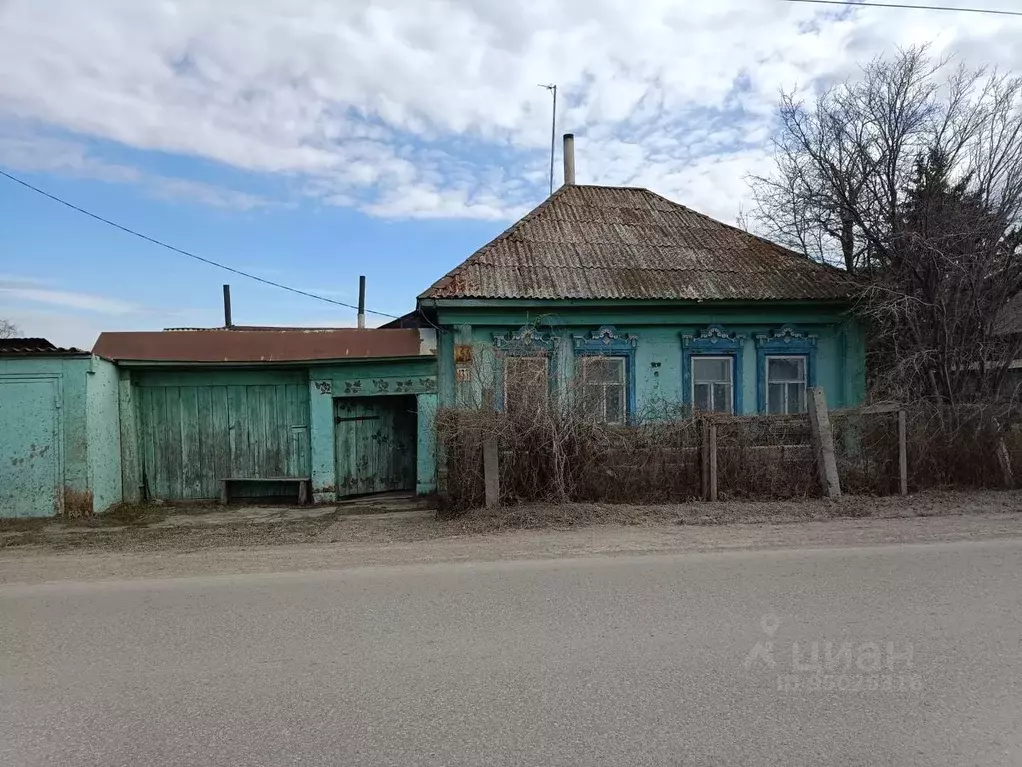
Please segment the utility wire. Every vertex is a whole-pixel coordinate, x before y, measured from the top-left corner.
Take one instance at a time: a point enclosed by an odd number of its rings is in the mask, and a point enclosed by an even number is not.
[[[318,295],[260,277],[192,253],[117,223],[64,200],[0,169],[0,175],[55,202],[126,233],[179,254],[253,280],[300,295],[358,311],[358,306]],[[364,309],[368,313],[394,319],[399,318],[395,315],[368,309]]]
[[[915,5],[888,3],[858,2],[854,0],[784,0],[790,2],[823,4],[849,6],[862,6],[884,8],[947,11],[954,11],[1014,16],[1022,16],[1022,12],[992,9],[964,8],[945,6]]]

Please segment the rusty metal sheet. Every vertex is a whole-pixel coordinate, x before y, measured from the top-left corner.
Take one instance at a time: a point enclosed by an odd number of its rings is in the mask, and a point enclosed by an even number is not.
[[[261,330],[207,329],[146,332],[105,332],[100,335],[93,349],[94,354],[115,361],[190,362],[227,363],[280,362],[298,362],[314,360],[358,359],[420,356],[420,336],[416,329],[305,329]]]

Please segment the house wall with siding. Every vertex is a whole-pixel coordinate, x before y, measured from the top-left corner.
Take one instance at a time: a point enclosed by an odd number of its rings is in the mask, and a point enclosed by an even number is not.
[[[494,344],[494,335],[514,333],[526,325],[555,338],[552,369],[559,386],[567,387],[575,364],[574,335],[586,336],[604,326],[612,326],[619,336],[635,336],[631,403],[635,413],[655,411],[657,402],[691,403],[691,387],[684,382],[685,354],[682,335],[696,336],[714,325],[741,336],[741,362],[735,388],[740,387],[741,413],[761,412],[763,368],[757,345],[757,335],[769,335],[786,326],[815,339],[813,374],[809,384],[824,387],[830,407],[848,407],[861,403],[865,395],[865,343],[862,328],[839,307],[812,304],[773,306],[750,303],[730,306],[699,304],[665,307],[624,306],[611,304],[601,306],[533,305],[482,306],[466,300],[461,307],[447,306],[439,310],[440,323],[450,331],[441,335],[438,366],[440,401],[445,405],[460,402],[480,403],[484,387],[500,388],[500,366]],[[472,362],[455,361],[456,353],[463,359],[468,353]]]

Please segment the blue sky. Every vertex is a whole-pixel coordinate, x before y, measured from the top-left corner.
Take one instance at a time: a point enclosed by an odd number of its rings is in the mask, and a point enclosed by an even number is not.
[[[748,198],[746,174],[768,172],[774,103],[781,88],[810,99],[820,86],[854,74],[869,57],[928,40],[937,51],[1010,70],[1022,68],[1022,49],[1015,45],[1022,21],[989,16],[799,5],[773,0],[719,0],[713,4],[675,0],[567,0],[522,6],[495,0],[247,0],[138,2],[134,0],[0,0],[0,167],[64,199],[184,249],[328,298],[355,303],[358,274],[367,274],[369,307],[397,315],[413,307],[413,297],[547,195],[550,96],[536,84],[557,81],[561,95],[558,131],[575,131],[578,182],[642,185],[731,223]],[[231,282],[237,323],[351,326],[354,311],[279,291],[154,247],[0,179],[0,318],[13,320],[28,334],[89,348],[100,330],[219,325],[221,283]]]

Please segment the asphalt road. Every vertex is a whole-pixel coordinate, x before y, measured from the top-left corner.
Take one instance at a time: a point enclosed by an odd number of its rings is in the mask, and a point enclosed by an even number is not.
[[[40,765],[472,765],[997,765],[1022,765],[1022,540],[1007,540],[837,549],[752,551],[369,568],[330,572],[0,587],[0,764],[21,767]],[[823,675],[814,671],[814,641]]]

